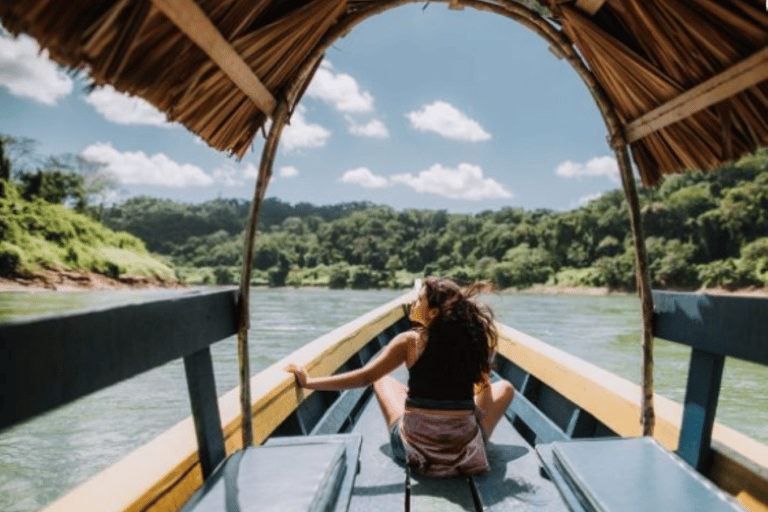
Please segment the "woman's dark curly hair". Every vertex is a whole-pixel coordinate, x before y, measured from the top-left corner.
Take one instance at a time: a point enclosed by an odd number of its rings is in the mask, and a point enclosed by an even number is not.
[[[438,314],[428,327],[422,330],[422,334],[427,340],[426,350],[440,350],[440,356],[447,368],[476,383],[482,382],[491,370],[491,359],[497,346],[498,336],[492,312],[487,306],[476,303],[471,299],[487,286],[483,283],[478,283],[462,288],[452,280],[444,278],[427,277],[423,283],[428,307],[437,309]]]

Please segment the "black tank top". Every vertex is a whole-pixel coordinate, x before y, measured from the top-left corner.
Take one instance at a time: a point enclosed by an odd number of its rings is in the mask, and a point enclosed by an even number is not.
[[[407,405],[430,409],[474,409],[474,380],[467,377],[466,372],[452,371],[450,369],[460,365],[460,361],[452,361],[448,355],[439,353],[442,348],[439,341],[433,342],[428,341],[424,350],[416,362],[409,370]],[[462,357],[457,352],[454,357]]]

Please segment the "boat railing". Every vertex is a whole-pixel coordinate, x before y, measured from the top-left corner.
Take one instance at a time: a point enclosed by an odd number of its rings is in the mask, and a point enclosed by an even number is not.
[[[704,473],[708,472],[712,457],[711,445],[713,428],[720,390],[725,358],[732,357],[768,366],[768,298],[764,297],[717,295],[653,291],[654,315],[653,330],[656,337],[692,347],[683,410],[682,423],[676,453],[698,471]]]
[[[0,402],[0,431],[176,359],[183,359],[193,415],[48,506],[47,510],[138,510],[177,509],[228,455],[241,447],[238,387],[217,398],[210,346],[236,334],[239,323],[239,290],[230,288],[222,290],[186,292],[168,297],[82,311],[22,318],[0,323],[0,381],[3,387],[3,398]],[[357,411],[342,397],[328,409],[328,392],[305,392],[297,390],[292,377],[284,369],[288,362],[285,358],[251,378],[253,416],[260,418],[254,426],[254,444],[261,444],[270,436],[331,433],[341,431]],[[407,322],[404,306],[413,299],[411,291],[303,346],[287,358],[320,375],[361,366]],[[113,491],[108,501],[94,501],[83,496],[102,495],[105,489]],[[155,462],[158,467],[146,467],[147,460]]]
[[[210,348],[212,344],[236,334],[238,326],[237,289],[199,293],[188,293],[168,298],[133,303],[107,308],[22,319],[0,325],[3,355],[0,359],[0,373],[4,378],[4,399],[0,404],[0,430],[176,359],[183,358],[199,449],[201,468],[205,478],[225,456]]]
[[[701,510],[705,503],[708,510],[743,510],[736,501],[752,510],[765,510],[767,472],[765,467],[754,467],[750,462],[755,454],[732,453],[734,445],[722,446],[713,445],[715,418],[726,356],[768,366],[768,300],[763,297],[732,296],[654,291],[653,333],[655,337],[691,347],[685,398],[675,439],[669,439],[669,415],[662,414],[665,442],[635,434],[619,437],[588,436],[590,440],[578,439],[564,431],[562,420],[559,428],[544,429],[536,449],[546,471],[571,509],[577,511],[622,509],[621,503],[633,503],[633,510],[659,510],[661,506],[671,510]],[[555,430],[560,436],[546,435]]]
[[[536,445],[581,438],[629,438],[642,436],[640,421],[642,388],[637,384],[508,326],[499,325],[499,360],[497,370],[502,377],[513,383],[517,392],[507,415],[531,445]],[[767,318],[768,299],[760,297],[742,297],[663,292],[656,292],[656,307],[655,336],[664,339],[685,335],[695,350],[715,352],[763,364],[768,353]],[[720,423],[714,422],[697,431],[707,435],[706,439],[693,435],[705,454],[700,460],[708,462],[699,471],[725,491],[735,496],[751,510],[768,510],[768,447],[761,443]],[[707,408],[710,423],[714,417],[717,398],[710,393],[708,405],[700,406],[689,395],[684,406],[655,393],[656,425],[653,437],[670,451],[679,453],[683,459],[685,438],[697,430],[680,433],[696,424],[690,420],[703,417]],[[694,364],[690,372],[690,381],[711,380],[713,373]],[[682,423],[686,407],[688,419]],[[679,299],[684,302],[671,302],[667,299]],[[692,353],[691,359],[701,357]]]

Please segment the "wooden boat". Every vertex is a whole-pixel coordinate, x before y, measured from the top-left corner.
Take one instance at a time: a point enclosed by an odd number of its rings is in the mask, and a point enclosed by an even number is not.
[[[0,326],[4,354],[0,374],[5,377],[0,429],[171,359],[184,357],[194,418],[181,424],[51,506],[56,510],[170,510],[209,505],[216,494],[230,511],[238,505],[225,499],[239,489],[244,497],[258,481],[258,493],[247,505],[282,509],[387,508],[387,493],[408,489],[402,473],[368,448],[386,444],[365,426],[372,407],[365,392],[302,394],[282,368],[285,361],[252,378],[248,369],[247,320],[250,274],[259,208],[265,196],[280,135],[329,47],[368,17],[410,2],[406,0],[175,0],[109,1],[7,0],[0,3],[0,17],[9,32],[31,34],[61,64],[88,71],[95,81],[142,97],[218,149],[242,157],[268,118],[272,119],[263,150],[246,236],[240,289]],[[415,479],[410,489],[414,509],[438,509],[707,510],[734,509],[733,497],[751,510],[768,510],[767,448],[713,422],[725,356],[766,364],[765,300],[651,293],[631,153],[644,185],[656,185],[663,176],[690,168],[709,169],[768,143],[768,15],[758,0],[643,0],[445,0],[452,9],[471,8],[505,16],[532,30],[582,78],[604,119],[620,172],[630,216],[641,310],[643,374],[641,389],[505,327],[499,353],[499,372],[520,390],[500,430],[501,440],[490,439],[494,470],[462,484]],[[291,358],[321,374],[360,365],[405,324],[402,298],[305,347]],[[692,346],[686,405],[681,408],[653,394],[653,335]],[[238,332],[241,391],[226,395],[216,408],[209,344]],[[286,475],[271,469],[287,459],[295,461]],[[361,429],[365,434],[359,474],[355,478]],[[238,486],[237,472],[253,476],[248,487]],[[309,460],[325,460],[312,471],[300,471]],[[302,506],[280,500],[310,496]],[[224,465],[224,456],[247,445]],[[289,492],[276,485],[288,481]]]
[[[3,405],[0,426],[4,427],[84,394],[173,359],[184,357],[193,415],[47,507],[45,511],[135,511],[180,510],[201,487],[205,475],[209,484],[223,471],[225,454],[242,453],[237,388],[216,400],[209,345],[233,334],[237,327],[237,290],[184,294],[168,299],[0,324],[7,355],[1,362],[9,398]],[[568,510],[572,506],[558,491],[557,473],[551,480],[542,475],[537,449],[572,439],[639,439],[640,387],[506,326],[501,326],[496,374],[511,381],[519,392],[489,443],[490,472],[471,478],[431,479],[411,475],[409,504],[412,510]],[[396,334],[411,327],[405,311],[414,297],[413,291],[317,339],[252,378],[255,443],[264,447],[301,447],[302,457],[287,474],[274,473],[274,460],[253,479],[263,500],[265,487],[294,482],[321,439],[343,445],[349,452],[329,510],[401,510],[406,502],[406,471],[388,456],[385,427],[369,388],[340,392],[308,392],[297,389],[292,376],[284,370],[289,361],[306,364],[312,373],[327,374],[351,369],[364,364]],[[721,425],[713,424],[711,454],[703,449],[705,476],[750,510],[764,510],[768,493],[768,447]],[[669,306],[656,314],[660,335],[669,338],[680,322],[701,321],[691,314],[696,304],[713,315],[748,309],[753,313],[768,312],[768,299],[660,293],[656,303]],[[655,438],[670,451],[676,449],[683,407],[657,395],[659,418]],[[742,358],[764,360],[767,352],[760,343],[728,343],[727,351]],[[752,331],[762,337],[764,327],[751,321],[734,334]],[[688,398],[695,399],[696,380],[701,374],[691,373]],[[709,496],[732,507],[733,499]],[[277,504],[275,510],[292,510],[291,504]]]

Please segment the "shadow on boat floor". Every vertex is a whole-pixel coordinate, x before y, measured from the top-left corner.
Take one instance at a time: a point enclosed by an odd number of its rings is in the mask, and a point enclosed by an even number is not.
[[[473,478],[483,506],[490,512],[525,511],[568,511],[554,485],[541,476],[539,460],[534,450],[505,418],[494,431],[488,446],[488,454],[491,470]],[[360,472],[357,476],[352,494],[349,510],[370,512],[403,511],[405,502],[405,468],[392,459],[386,428],[376,400],[371,398],[366,406],[353,431],[363,436],[360,460]],[[465,476],[448,479],[429,478],[411,474],[411,511],[416,512],[432,512],[473,511],[477,509],[470,485]],[[402,379],[397,371],[394,377]]]

